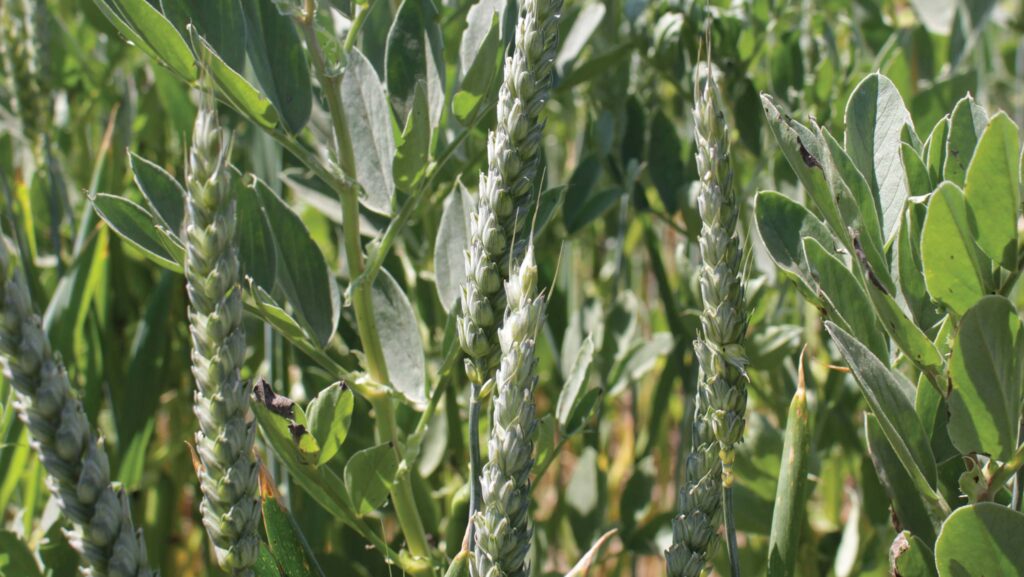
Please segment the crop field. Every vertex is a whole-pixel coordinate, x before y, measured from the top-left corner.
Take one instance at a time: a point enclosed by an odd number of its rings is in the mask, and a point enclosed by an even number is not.
[[[0,577],[1024,577],[1024,20],[1024,0],[0,0]]]

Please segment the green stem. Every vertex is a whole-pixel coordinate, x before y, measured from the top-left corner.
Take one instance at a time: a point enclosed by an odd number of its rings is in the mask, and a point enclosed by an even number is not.
[[[736,536],[735,516],[733,502],[733,489],[731,485],[727,486],[723,485],[724,499],[723,506],[725,527],[727,538],[727,543],[731,574],[732,577],[740,577],[740,570],[739,553]]]
[[[336,156],[345,175],[354,174],[354,157],[343,110],[339,77],[328,74],[313,24],[314,18],[312,2],[307,0],[307,12],[300,21],[328,107],[334,130]],[[358,332],[363,346],[369,378],[377,385],[387,385],[390,381],[372,306],[372,283],[359,283],[352,286],[352,299]],[[407,542],[410,553],[416,557],[429,558],[430,552],[425,530],[416,505],[408,472],[398,476],[392,488],[391,495],[397,517]],[[341,201],[345,251],[351,278],[356,279],[363,273],[364,261],[359,232],[359,210],[356,187],[346,186],[335,190]],[[375,424],[381,441],[390,443],[401,463],[403,459],[392,400],[385,391],[379,390],[369,398],[376,414]]]

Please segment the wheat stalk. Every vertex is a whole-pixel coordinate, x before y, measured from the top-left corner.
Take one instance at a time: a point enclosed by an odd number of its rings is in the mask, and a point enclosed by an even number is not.
[[[496,388],[489,445],[488,464],[484,467],[482,483],[482,507],[473,520],[477,529],[476,556],[478,577],[524,577],[529,574],[525,559],[530,547],[532,532],[529,520],[530,486],[529,476],[533,463],[533,444],[537,423],[533,394],[537,382],[535,349],[538,330],[543,322],[545,299],[537,290],[537,269],[534,260],[532,245],[528,245],[522,261],[505,285],[508,304],[499,334],[501,362],[495,378]]]
[[[74,525],[67,538],[86,563],[83,574],[92,577],[140,577],[156,575],[148,567],[146,549],[141,530],[135,531],[126,491],[111,484],[109,461],[102,442],[91,428],[81,403],[72,390],[64,365],[52,348],[34,308],[24,275],[4,239],[0,239],[0,355],[3,361],[5,378],[16,391],[16,410],[32,436],[32,444],[47,472],[47,484],[64,514]]]
[[[245,351],[235,212],[230,170],[227,164],[231,139],[225,129],[218,127],[212,99],[204,98],[196,120],[186,173],[187,193],[187,244],[185,271],[190,304],[189,317],[192,342],[192,370],[197,386],[194,398],[194,410],[200,427],[196,435],[196,448],[202,466],[199,475],[203,497],[201,508],[204,523],[221,566],[237,575],[252,575],[252,567],[258,557],[260,508],[258,497],[258,468],[253,452],[255,423],[248,404],[248,386],[239,377]]]
[[[680,493],[679,514],[673,522],[673,544],[666,552],[669,574],[675,577],[696,577],[702,571],[719,540],[717,530],[720,523],[722,490],[731,488],[733,481],[732,467],[735,457],[735,445],[742,440],[747,394],[745,384],[745,359],[742,343],[747,324],[741,266],[742,257],[737,230],[739,204],[733,185],[733,173],[730,160],[727,122],[720,107],[718,90],[709,69],[694,109],[698,172],[701,180],[698,202],[703,224],[699,238],[701,265],[699,276],[703,305],[700,336],[693,344],[700,366],[700,382],[695,404],[693,448],[686,462],[686,485]]]

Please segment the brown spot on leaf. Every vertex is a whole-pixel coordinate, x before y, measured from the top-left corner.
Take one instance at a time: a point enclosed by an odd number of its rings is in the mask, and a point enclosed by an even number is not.
[[[286,397],[275,394],[271,386],[266,380],[261,378],[253,387],[253,393],[257,401],[261,403],[268,409],[278,415],[290,419],[294,418],[294,402]]]
[[[307,433],[305,426],[293,422],[288,424],[289,432],[291,432],[294,442],[298,444],[303,436]]]
[[[810,168],[821,168],[821,165],[817,158],[807,149],[799,137],[797,140],[799,146],[799,150],[804,163]]]

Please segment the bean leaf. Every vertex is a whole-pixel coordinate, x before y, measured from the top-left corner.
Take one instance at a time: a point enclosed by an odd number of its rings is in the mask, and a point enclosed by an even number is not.
[[[952,182],[944,182],[932,195],[923,227],[921,243],[921,253],[927,287],[932,297],[943,303],[959,315],[963,314],[988,291],[986,280],[988,273],[987,264],[982,262],[970,231],[963,192]]]
[[[306,53],[292,19],[281,12],[272,0],[246,0],[244,12],[248,32],[245,46],[256,77],[262,89],[279,113],[287,129],[293,133],[299,133],[309,120],[312,108],[312,89]]]
[[[1024,534],[1024,514],[994,503],[981,503],[958,508],[946,521],[938,538],[935,553],[939,577],[1019,577],[1024,576],[1024,547],[1021,547],[1020,536]]]
[[[1024,344],[1018,312],[1010,301],[1000,296],[989,296],[982,299],[964,315],[957,334],[950,363],[950,374],[952,389],[949,399],[950,419],[948,429],[953,444],[964,454],[975,452],[984,453],[1003,461],[1008,459],[1017,446],[1019,410],[1024,382]]]
[[[900,154],[901,144],[901,134],[905,125],[913,126],[910,115],[895,85],[886,77],[877,73],[868,76],[855,88],[846,108],[846,149],[854,163],[865,177],[876,195],[881,217],[882,233],[886,243],[893,238],[908,194],[908,187]]]
[[[373,283],[372,300],[375,319],[392,386],[412,403],[421,406],[426,403],[427,388],[424,351],[417,319],[411,303],[402,288],[386,269],[380,271]]]
[[[994,261],[1000,263],[1006,270],[1014,270],[1017,263],[1017,225],[1019,189],[1018,167],[1020,148],[1017,125],[1003,112],[993,117],[981,137],[967,170],[964,192],[968,208],[968,222],[979,247]]]
[[[331,460],[337,453],[347,437],[351,422],[354,405],[354,397],[352,392],[343,382],[336,382],[323,390],[311,401],[307,409],[310,430],[320,446],[321,450],[316,466],[322,466]]]
[[[366,208],[382,214],[391,214],[395,189],[393,166],[396,150],[390,111],[383,87],[372,64],[355,48],[350,55],[341,86],[345,117],[354,155],[356,178],[364,193],[360,200]],[[408,111],[399,115],[405,119]]]
[[[345,485],[359,515],[367,515],[382,505],[387,498],[398,469],[398,458],[394,448],[388,442],[356,452],[349,460],[344,469],[344,477]]]
[[[449,313],[460,296],[461,287],[466,278],[466,252],[469,248],[470,220],[474,200],[460,181],[446,200],[437,234],[435,245],[434,262],[437,292],[442,305]]]

